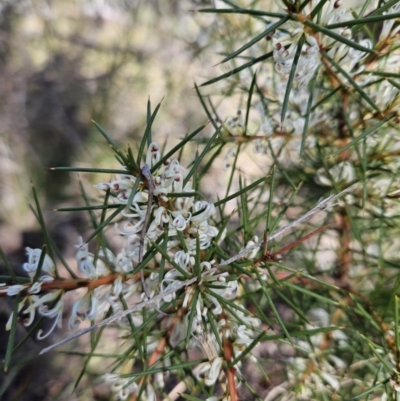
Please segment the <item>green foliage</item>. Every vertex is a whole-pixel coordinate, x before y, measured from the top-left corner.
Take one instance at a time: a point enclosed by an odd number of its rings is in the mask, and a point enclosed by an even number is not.
[[[28,250],[28,261],[24,266],[31,280],[23,283],[11,270],[1,295],[18,297],[8,327],[11,333],[4,366],[6,370],[12,363],[18,311],[54,318],[54,325],[61,321],[64,298],[70,291],[85,287],[87,292],[75,301],[69,325],[72,329],[87,319],[92,326],[66,340],[91,332],[90,351],[79,354],[84,360],[75,386],[89,370],[89,361],[99,354],[112,361],[103,376],[117,399],[176,399],[179,395],[188,400],[218,400],[261,399],[268,401],[316,400],[397,399],[400,386],[399,284],[399,205],[400,134],[398,127],[400,61],[397,18],[400,2],[371,2],[351,11],[339,1],[284,1],[273,4],[255,1],[245,5],[224,1],[226,8],[203,8],[194,18],[211,18],[210,44],[220,48],[222,73],[195,87],[200,112],[211,121],[188,134],[171,150],[154,142],[160,104],[153,110],[148,100],[146,126],[137,150],[121,147],[95,122],[120,165],[110,169],[64,167],[57,169],[111,175],[110,181],[95,185],[106,194],[92,205],[82,185],[82,194],[86,206],[59,209],[88,212],[94,229],[77,247],[77,269],[68,268],[71,277],[62,279],[53,264],[63,257],[50,239],[35,189],[33,209],[43,232],[45,243],[42,249]],[[106,355],[97,350],[106,335],[116,334],[114,344],[110,345]],[[241,105],[237,114],[222,116],[234,103]],[[96,252],[89,252],[88,241],[97,239]],[[110,245],[112,237],[119,239],[119,245]]]

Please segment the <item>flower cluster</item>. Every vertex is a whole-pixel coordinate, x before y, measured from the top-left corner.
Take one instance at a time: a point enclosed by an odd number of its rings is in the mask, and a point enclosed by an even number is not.
[[[295,18],[290,18],[267,36],[268,48],[272,48],[273,70],[270,63],[265,63],[257,74],[263,96],[254,107],[260,115],[261,122],[251,130],[245,130],[241,116],[227,118],[222,124],[229,136],[246,136],[246,142],[253,142],[253,152],[271,156],[289,168],[297,165],[301,148],[306,152],[308,159],[317,159],[318,146],[327,145],[324,139],[330,143],[342,135],[343,123],[337,123],[341,119],[347,119],[345,131],[351,130],[356,135],[382,120],[378,112],[386,115],[397,110],[399,106],[398,97],[400,83],[398,79],[399,67],[399,53],[393,50],[398,42],[398,27],[393,28],[394,18],[384,21],[379,36],[375,42],[370,38],[360,38],[358,31],[353,32],[350,25],[355,19],[345,3],[338,0],[325,1],[318,17],[318,25],[311,20],[310,16],[317,5],[308,3]],[[337,91],[348,94],[352,92],[363,93],[360,101],[365,108],[376,112],[365,122],[358,105],[351,101],[345,117],[341,116],[340,103],[334,102],[323,102]],[[237,152],[237,144],[227,152],[224,165],[226,169],[233,164],[229,161]],[[248,74],[242,74],[241,87],[248,87],[253,76]],[[400,4],[396,3],[384,14],[389,16],[398,12]],[[288,90],[289,76],[294,70],[295,74]],[[255,44],[256,50],[265,51],[260,44]],[[335,24],[344,26],[329,29],[325,28]],[[294,60],[299,49],[298,59],[294,65]],[[283,117],[282,111],[285,106],[286,111]],[[320,176],[321,168],[315,173]],[[338,99],[343,103],[343,95]]]
[[[151,272],[145,280],[145,288],[141,288],[141,299],[147,299],[146,293],[152,297],[160,293],[168,293],[156,307],[178,302],[186,312],[177,320],[173,317],[167,325],[171,333],[170,344],[181,345],[189,331],[195,340],[197,335],[207,336],[211,332],[209,318],[217,322],[219,341],[213,340],[213,344],[222,344],[225,338],[230,338],[235,356],[240,355],[244,345],[249,344],[253,337],[252,327],[256,327],[261,323],[256,319],[242,315],[240,324],[235,316],[224,309],[219,299],[235,300],[238,290],[238,280],[230,280],[228,272],[206,274],[217,265],[215,260],[198,262],[198,251],[203,252],[209,248],[213,239],[219,234],[218,229],[211,223],[215,210],[214,204],[204,201],[196,201],[190,180],[187,180],[188,172],[177,160],[166,159],[160,167],[152,172],[154,201],[152,205],[148,205],[150,183],[140,185],[139,190],[132,198],[132,191],[139,178],[127,174],[115,181],[96,185],[98,189],[109,190],[118,204],[126,204],[127,208],[121,213],[122,221],[115,225],[116,232],[124,237],[126,245],[115,257],[115,270],[129,275],[139,262],[140,234],[141,230],[145,230],[144,243],[144,252],[148,251],[161,236],[165,235],[165,250],[170,258],[170,263],[166,265],[164,274],[160,277],[158,263],[151,267]],[[208,386],[215,384],[220,375],[224,360],[220,355],[224,351],[217,346],[213,357],[198,366],[196,376]],[[154,142],[149,145],[146,160],[150,169],[158,165],[161,159],[158,145]],[[183,297],[178,301],[176,292],[172,292],[183,280],[196,274],[203,277],[201,281],[186,287]],[[132,382],[122,387],[123,391],[136,392],[137,388]],[[143,227],[148,212],[153,216],[148,227]],[[113,376],[114,387],[125,381]],[[86,255],[85,261],[93,260],[91,255]],[[141,321],[141,314],[137,314],[136,319]],[[139,285],[139,280],[133,280],[135,285]],[[123,394],[119,390],[119,397],[123,399]],[[221,242],[223,238],[223,232],[219,237]],[[130,197],[133,203],[128,205]]]
[[[364,364],[356,358],[354,363],[347,358],[344,349],[355,352],[361,345],[338,340],[335,336],[339,333],[344,336],[344,330],[336,330],[328,335],[317,334],[306,341],[295,341],[294,353],[283,369],[288,380],[269,390],[266,400],[322,399],[328,397],[347,399],[364,392],[372,399],[391,399],[390,391],[374,388],[379,379],[397,391],[398,385],[399,358],[393,357],[395,336],[389,336],[386,321],[397,305],[393,305],[397,287],[392,279],[397,276],[398,251],[399,179],[400,162],[398,125],[400,90],[399,18],[400,2],[390,1],[362,3],[359,7],[337,0],[306,2],[281,1],[279,10],[259,2],[250,9],[228,9],[221,5],[215,15],[227,13],[227,33],[239,20],[229,20],[231,14],[249,14],[241,20],[248,34],[239,37],[244,46],[231,49],[231,44],[227,41],[224,61],[235,60],[228,72],[203,84],[205,87],[219,80],[225,94],[231,94],[234,106],[239,101],[244,111],[219,123],[226,143],[234,143],[225,154],[224,167],[232,171],[239,166],[244,174],[249,173],[239,154],[247,144],[251,144],[253,152],[264,157],[256,160],[262,165],[274,166],[274,197],[286,205],[293,188],[302,188],[295,198],[300,209],[306,193],[321,196],[328,191],[347,191],[337,204],[332,230],[316,237],[312,249],[303,250],[299,259],[283,262],[294,275],[305,268],[310,276],[300,281],[305,293],[318,291],[309,313],[305,314],[306,307],[300,300],[295,314],[304,325],[304,331],[334,325],[329,316],[349,316],[345,324],[364,334],[349,311],[332,311],[318,303],[318,297],[325,291],[311,282],[313,275],[345,290],[349,305],[362,303],[370,314],[369,318],[385,339],[382,344],[374,340],[370,330],[359,342],[373,349],[374,355]],[[370,368],[379,359],[386,374],[377,374],[376,378],[359,372],[367,363]],[[272,267],[267,273],[263,266],[258,272],[259,279],[271,281],[271,274],[284,279],[291,276]],[[379,303],[374,296],[389,290],[392,295],[391,301]],[[293,303],[293,292],[283,294],[277,288],[278,298]],[[264,286],[249,281],[248,288],[259,292]],[[219,104],[220,99],[210,95],[210,104]],[[313,319],[313,310],[325,319]],[[281,329],[287,322],[278,322]],[[224,103],[232,107],[227,98]],[[276,263],[272,254],[266,253]]]
[[[24,320],[24,326],[28,327],[33,323],[37,313],[41,316],[53,319],[53,324],[49,330],[45,335],[41,329],[36,338],[43,339],[49,336],[57,326],[62,327],[62,317],[64,305],[63,299],[64,291],[60,289],[44,294],[37,295],[42,292],[42,285],[53,281],[56,277],[56,273],[54,261],[41,249],[32,249],[28,247],[26,250],[28,261],[23,264],[23,268],[28,274],[30,278],[30,282],[26,284],[17,284],[7,286],[3,283],[0,288],[0,294],[5,293],[9,296],[14,296],[22,293],[26,294],[18,304],[18,312],[22,311],[23,315],[28,315],[28,318]],[[6,329],[10,331],[13,318],[13,312],[6,325]]]
[[[73,303],[68,326],[72,329],[78,327],[84,320],[101,321],[107,313],[117,314],[128,305],[139,304],[160,294],[165,296],[147,306],[146,311],[161,312],[159,308],[169,312],[164,319],[164,333],[170,333],[169,342],[172,347],[181,348],[189,332],[190,345],[193,350],[199,342],[198,338],[210,338],[208,349],[212,349],[211,356],[202,342],[202,348],[209,361],[199,363],[195,370],[197,379],[209,387],[225,378],[221,371],[231,361],[224,359],[224,349],[220,346],[228,342],[233,357],[238,357],[251,342],[260,321],[249,314],[238,311],[234,313],[224,305],[228,301],[240,308],[240,303],[236,300],[239,289],[239,281],[231,278],[228,271],[219,271],[215,260],[201,260],[217,235],[222,242],[226,229],[220,233],[213,223],[215,208],[213,203],[197,200],[188,171],[175,159],[162,160],[158,144],[154,142],[149,145],[146,160],[148,169],[153,169],[150,183],[148,177],[125,174],[116,180],[94,186],[110,193],[110,206],[120,205],[124,206],[114,232],[123,240],[123,247],[116,253],[103,246],[93,254],[81,237],[76,247],[77,269],[85,280],[71,289],[78,288],[85,282],[88,289]],[[27,294],[19,305],[19,311],[30,316],[25,325],[30,325],[34,320],[36,310],[42,316],[54,319],[52,327],[46,335],[38,334],[38,340],[47,337],[57,325],[61,328],[61,320],[67,285],[63,279],[59,284],[61,288],[49,292],[41,285],[58,279],[53,261],[43,250],[27,248],[28,260],[23,266],[31,279],[30,283],[5,286],[0,291],[10,296],[23,292]],[[155,375],[153,383],[148,382],[145,391],[141,390],[141,382],[111,372],[104,377],[106,381],[112,383],[112,391],[117,399],[124,400],[131,394],[142,394],[143,399],[155,400],[156,388],[162,386],[162,375]],[[150,253],[157,242],[164,250],[160,258],[154,256],[147,262],[146,271],[141,281],[136,269],[142,261],[141,255]],[[148,336],[146,346],[148,353],[154,353],[160,341],[158,337]],[[139,310],[130,315],[129,322],[138,326],[144,324],[143,312]],[[198,277],[197,281],[185,287],[184,293],[177,292],[183,281],[193,277]],[[125,320],[119,323],[126,329],[129,323]],[[132,354],[133,361],[140,356],[137,351]],[[238,372],[243,361],[238,361],[235,366]],[[11,328],[12,315],[6,327]],[[211,330],[214,323],[217,331]],[[162,273],[159,266],[164,263]]]
[[[49,243],[42,249],[27,249],[27,261],[23,266],[27,279],[10,275],[9,284],[0,284],[0,296],[16,297],[18,315],[25,316],[24,325],[31,326],[37,316],[53,319],[49,331],[37,333],[40,340],[61,326],[67,292],[77,290],[70,312],[69,326],[72,330],[89,321],[93,329],[112,323],[119,331],[115,361],[103,376],[116,400],[176,400],[182,393],[198,394],[210,401],[234,401],[253,398],[275,401],[369,398],[378,400],[397,399],[400,386],[398,264],[400,137],[398,129],[400,80],[399,26],[400,2],[371,1],[354,10],[341,0],[284,1],[280,10],[233,8],[218,10],[217,14],[239,14],[236,23],[247,13],[248,20],[240,35],[264,32],[248,39],[243,47],[227,55],[225,62],[248,50],[243,64],[206,84],[227,78],[224,94],[240,95],[241,110],[223,121],[216,117],[212,124],[216,130],[211,140],[200,139],[197,146],[207,145],[188,169],[152,140],[151,117],[136,160],[130,149],[125,153],[102,131],[122,166],[112,181],[95,184],[103,204],[86,206],[87,211],[101,210],[101,220],[90,239],[100,234],[95,247],[80,237],[76,246],[76,267],[69,280],[60,276]],[[227,181],[226,197],[212,204],[201,193],[201,180],[222,152]],[[255,170],[240,158],[248,143],[258,155],[263,178],[248,184]],[[213,93],[204,101],[201,88],[196,88],[208,117],[219,112]],[[198,130],[188,136],[174,149],[189,148]],[[274,250],[283,234],[291,236],[291,243]],[[236,198],[238,207],[229,214],[226,204]],[[6,329],[15,329],[16,315],[11,315]],[[257,64],[257,73],[245,68]],[[269,381],[264,387],[253,382]],[[114,230],[102,232],[111,223]],[[296,247],[296,256],[286,254]],[[307,223],[317,226],[311,233]]]

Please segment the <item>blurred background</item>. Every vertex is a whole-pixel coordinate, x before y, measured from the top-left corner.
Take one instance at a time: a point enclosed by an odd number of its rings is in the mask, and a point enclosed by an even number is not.
[[[89,227],[85,213],[56,213],[53,208],[82,204],[79,186],[79,178],[90,192],[91,184],[108,178],[49,171],[48,167],[65,166],[102,167],[117,168],[117,163],[104,140],[91,123],[92,119],[99,123],[118,144],[131,144],[133,150],[145,129],[147,102],[150,96],[152,110],[163,98],[163,103],[153,127],[153,136],[162,143],[167,137],[169,146],[207,121],[193,87],[195,82],[203,81],[213,75],[212,65],[219,62],[214,50],[209,52],[211,29],[206,29],[213,17],[195,18],[192,9],[200,6],[200,2],[141,0],[110,1],[104,0],[0,0],[0,170],[0,245],[13,268],[20,273],[25,257],[25,247],[40,248],[43,242],[42,234],[28,203],[33,201],[31,182],[36,188],[51,235],[68,260],[74,265],[74,243]],[[109,399],[108,387],[88,385],[101,371],[93,360],[93,377],[86,376],[75,393],[73,389],[82,359],[60,355],[37,358],[38,351],[46,344],[30,340],[20,349],[8,373],[0,373],[0,400],[95,400]],[[0,299],[0,353],[4,359],[8,335],[5,328],[12,305]],[[68,312],[66,307],[63,329],[47,340],[53,343],[68,326]],[[16,339],[23,339],[27,331],[21,326]]]

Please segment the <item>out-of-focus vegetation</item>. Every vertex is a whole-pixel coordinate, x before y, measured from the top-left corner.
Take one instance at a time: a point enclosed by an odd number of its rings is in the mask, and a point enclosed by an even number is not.
[[[91,118],[112,130],[115,141],[135,143],[145,124],[146,104],[149,95],[155,105],[165,96],[154,135],[158,137],[181,137],[192,128],[205,121],[205,116],[199,111],[199,103],[193,90],[193,79],[201,77],[204,68],[214,62],[212,53],[205,63],[202,46],[207,40],[189,11],[193,5],[175,1],[164,2],[152,1],[32,1],[19,0],[1,3],[0,26],[0,76],[3,100],[0,107],[1,161],[2,174],[0,180],[1,222],[23,230],[34,223],[25,201],[32,179],[41,194],[45,193],[49,202],[72,197],[67,174],[46,172],[45,167],[70,165],[79,160],[106,165],[109,161],[91,123]]]

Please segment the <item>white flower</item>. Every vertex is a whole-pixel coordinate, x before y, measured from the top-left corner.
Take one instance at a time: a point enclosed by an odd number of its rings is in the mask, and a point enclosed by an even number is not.
[[[36,282],[28,289],[28,293],[31,294],[36,294],[40,292],[41,290],[42,282]],[[53,280],[48,280],[51,281]]]
[[[177,251],[174,256],[174,262],[176,263],[185,270],[187,270],[187,268],[190,264],[194,264],[194,259],[191,263],[191,258],[190,254],[185,252],[186,251],[179,250],[181,251]]]
[[[215,338],[213,334],[208,333],[203,330],[198,336],[194,336],[194,337],[198,342],[205,353],[209,361],[211,362],[216,358],[218,357],[218,353],[216,348],[217,346],[214,338]]]
[[[135,393],[138,389],[138,385],[134,382],[133,382],[131,378],[124,378],[119,375],[115,374],[107,374],[103,376],[103,377],[106,382],[112,383],[111,389],[115,396],[117,400],[127,400],[130,394]]]
[[[333,186],[332,181],[338,184],[350,184],[355,180],[356,176],[355,170],[352,164],[347,161],[343,161],[329,169],[329,176],[326,171],[325,168],[321,168],[317,171],[316,176],[314,179],[317,184],[325,186]]]
[[[217,357],[211,362],[206,362],[200,365],[196,373],[197,380],[203,380],[207,386],[211,386],[215,383],[219,376],[221,369],[223,360],[221,357]]]
[[[127,241],[125,249],[126,256],[130,258],[133,262],[137,263],[139,260],[140,239],[141,238],[137,235],[133,235],[128,237],[127,236]]]
[[[172,271],[167,272],[163,279],[161,283],[160,288],[161,293],[163,293],[167,291],[169,291],[181,284],[181,281],[176,279],[177,277],[181,277],[181,275],[178,271],[174,270],[170,270]],[[172,293],[168,294],[163,297],[164,302],[169,302],[173,299],[174,299],[176,295],[173,291]]]
[[[75,246],[78,250],[76,255],[78,267],[78,270],[84,274],[91,279],[95,279],[103,275],[109,274],[109,271],[103,262],[99,259],[97,259],[95,267],[94,262],[94,254],[90,253],[88,248],[88,244],[83,243],[82,237],[79,237],[79,243]]]
[[[259,242],[259,240],[258,236],[254,236],[250,241],[248,241],[244,249],[251,248]],[[260,247],[257,247],[249,252],[246,256],[247,259],[254,259],[260,249]]]
[[[146,156],[146,163],[150,168],[154,166],[160,159],[161,153],[160,153],[158,144],[155,142],[153,142],[149,145],[148,150]]]
[[[96,271],[95,267],[93,263],[93,255],[89,252],[88,248],[88,244],[83,243],[82,237],[79,237],[79,244],[75,245],[78,250],[76,256],[78,265],[78,269],[89,278],[96,278]]]
[[[24,306],[26,302],[26,301],[30,300],[32,303],[31,298],[35,299],[39,298],[37,296],[33,295],[31,296],[26,297],[19,303],[18,308],[18,313],[21,311]],[[11,326],[14,312],[12,312],[6,324],[6,331],[7,331],[11,330]],[[33,313],[33,317],[29,323],[25,322],[24,323],[25,326],[29,326],[33,321],[34,315],[34,311]]]
[[[102,190],[108,190],[109,188],[109,184],[107,183],[100,183],[93,185],[94,188]]]
[[[184,231],[186,228],[191,218],[192,214],[188,212],[184,213],[186,214],[186,218],[183,216],[181,212],[174,211],[176,212],[172,212],[174,219],[172,222],[172,225],[179,231]]]
[[[129,272],[133,270],[133,263],[132,258],[128,256],[125,249],[121,249],[116,258],[115,264],[116,268],[117,271],[125,273]]]
[[[128,236],[139,233],[143,228],[144,218],[139,220],[139,221],[134,223],[130,221],[125,222],[122,224],[122,228],[121,230],[116,222],[115,224],[115,229],[119,234],[123,235]]]
[[[243,121],[240,110],[238,110],[237,115],[234,117],[229,117],[222,125],[223,129],[222,132],[234,136],[238,136],[243,135],[245,131],[245,127],[244,126]]]
[[[333,375],[323,371],[321,372],[321,376],[324,380],[327,383],[331,386],[334,391],[335,391],[339,390],[340,386],[340,383]]]
[[[396,19],[393,18],[386,20],[383,22],[383,26],[379,37],[379,42],[384,40],[390,37],[388,36],[393,37],[398,33],[400,29],[400,25],[397,26],[393,29],[392,29],[394,24],[396,21]],[[383,13],[383,15],[392,14],[400,12],[400,3],[397,3],[391,7],[388,12]]]
[[[97,314],[98,299],[94,297],[90,290],[82,297],[83,298],[76,300],[72,308],[69,324],[70,329],[78,327],[81,321],[83,321],[86,319],[90,320],[94,320]]]
[[[50,329],[47,333],[43,335],[43,330],[39,330],[37,336],[37,340],[41,340],[48,337],[54,330],[57,325],[60,329],[62,326],[62,316],[64,303],[62,297],[59,300],[53,308],[49,309],[47,305],[43,305],[39,307],[38,312],[42,315],[50,318],[54,318],[53,326]]]
[[[147,383],[146,387],[147,393],[146,391],[144,400],[149,401],[156,401],[156,394],[154,388],[151,383]]]
[[[192,197],[178,197],[175,202],[175,206],[178,211],[183,212],[188,212],[191,207],[192,207],[194,200],[194,196],[190,196]],[[190,182],[188,182],[183,189],[183,192],[189,193],[194,191],[193,190]]]
[[[209,293],[205,293],[204,296],[206,298],[210,301],[211,301],[214,307],[212,310],[211,310],[214,315],[219,315],[221,314],[223,310],[221,305],[217,298],[212,295]],[[200,296],[199,299],[201,298]]]
[[[28,273],[32,280],[35,275],[39,265],[40,257],[42,250],[40,249],[34,249],[27,247],[26,251],[28,258],[28,262],[24,263],[23,266],[24,270]],[[42,266],[41,271],[46,273],[53,277],[54,277],[55,273],[55,265],[52,259],[46,254],[44,258]]]
[[[253,332],[243,325],[241,325],[237,328],[236,335],[237,333],[237,338],[235,341],[235,345],[248,345],[252,342],[252,338],[251,337],[253,333]]]
[[[193,207],[193,213],[196,214],[192,216],[191,221],[193,223],[199,223],[206,220],[214,214],[215,208],[214,204],[204,201],[196,201]]]
[[[42,335],[43,331],[39,330],[36,339],[41,340],[49,336],[54,330],[56,326],[61,327],[62,323],[62,315],[64,303],[63,298],[64,294],[64,290],[57,290],[57,291],[46,294],[42,296],[32,295],[25,297],[20,303],[18,307],[18,311],[21,311],[26,302],[29,302],[29,306],[23,311],[23,314],[28,314],[29,318],[24,323],[25,326],[29,326],[33,323],[36,311],[43,316],[51,318],[55,318],[53,324],[49,331],[44,335]],[[11,327],[11,322],[13,314],[12,313],[8,322],[7,322],[6,328],[8,331]],[[48,303],[53,304],[51,303],[57,302],[49,309]]]
[[[20,285],[12,285],[7,287],[3,289],[0,288],[0,293],[5,293],[9,296],[14,296],[18,294],[22,291],[26,289],[26,286]],[[5,285],[4,283],[3,285]]]
[[[238,149],[236,145],[232,147],[231,147],[227,153],[226,154],[224,158],[223,164],[223,168],[224,170],[228,170],[231,166],[231,159],[234,159],[236,155],[236,153]]]
[[[162,206],[161,206],[156,209],[154,218],[147,230],[147,237],[152,240],[156,240],[158,237],[164,233],[164,224],[169,223],[170,219],[170,217],[167,210]]]

